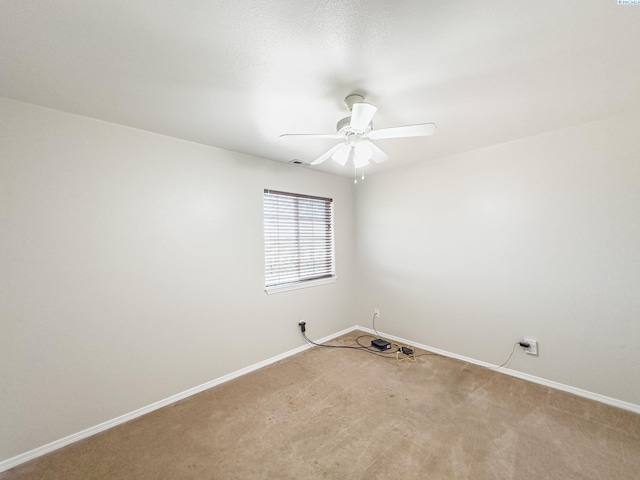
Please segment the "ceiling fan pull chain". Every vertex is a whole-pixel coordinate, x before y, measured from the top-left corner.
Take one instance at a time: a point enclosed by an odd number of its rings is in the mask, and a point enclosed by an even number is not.
[[[354,184],[357,184],[357,168],[354,162]]]

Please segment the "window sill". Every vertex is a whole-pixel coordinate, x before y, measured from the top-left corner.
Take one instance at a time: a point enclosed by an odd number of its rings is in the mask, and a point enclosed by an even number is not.
[[[317,286],[326,284],[335,283],[337,276],[315,280],[286,285],[270,287],[265,287],[265,292],[270,295],[283,292],[305,288]]]

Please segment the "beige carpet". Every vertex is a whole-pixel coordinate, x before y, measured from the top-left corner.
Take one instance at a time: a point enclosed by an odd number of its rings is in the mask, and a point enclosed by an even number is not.
[[[416,363],[383,358],[354,350],[315,348],[9,470],[0,474],[0,479],[441,479],[640,479],[640,415],[638,415],[438,355],[418,356]],[[351,344],[359,333],[353,333],[331,343]]]

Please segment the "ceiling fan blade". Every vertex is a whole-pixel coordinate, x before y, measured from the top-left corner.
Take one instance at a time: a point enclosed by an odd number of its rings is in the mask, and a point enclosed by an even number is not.
[[[338,147],[334,153],[331,156],[332,159],[341,166],[344,166],[349,158],[353,147],[349,147],[346,143],[338,144]]]
[[[350,125],[351,129],[357,133],[361,133],[365,131],[371,122],[377,110],[376,106],[363,102],[353,103]]]
[[[323,154],[311,163],[311,165],[318,165],[322,163],[333,156],[341,147],[345,145],[346,144],[341,143],[336,145]]]
[[[421,124],[372,130],[367,136],[374,140],[381,139],[425,136],[432,135],[436,130],[437,126],[432,123],[424,123],[426,124]]]
[[[372,160],[376,163],[382,163],[389,159],[388,155],[376,145],[374,143],[367,140],[365,140],[360,143],[366,143],[370,148],[372,152]]]
[[[285,137],[310,138],[325,139],[339,139],[344,138],[344,137],[340,135],[336,134],[284,134],[280,135],[280,138]]]

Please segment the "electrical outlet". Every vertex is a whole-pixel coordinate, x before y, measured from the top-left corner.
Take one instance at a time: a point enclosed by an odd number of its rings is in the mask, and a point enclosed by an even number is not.
[[[538,356],[538,345],[537,341],[538,340],[525,338],[524,341],[528,343],[529,347],[524,349],[527,354]]]
[[[380,309],[378,308],[374,308],[374,315],[378,316],[379,318],[380,314]]]

